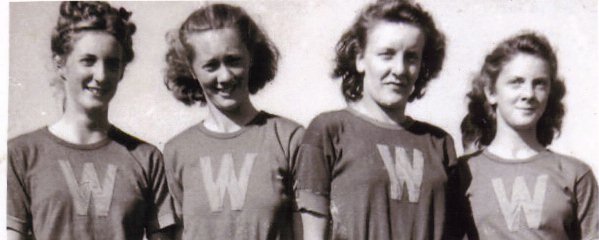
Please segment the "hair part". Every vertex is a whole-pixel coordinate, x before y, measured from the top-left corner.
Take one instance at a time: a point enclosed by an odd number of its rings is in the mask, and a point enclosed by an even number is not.
[[[430,14],[421,8],[419,4],[413,4],[406,1],[398,0],[381,0],[368,6],[362,11],[349,30],[346,31],[336,45],[336,53],[335,66],[332,77],[342,79],[342,93],[347,101],[358,101],[362,96],[364,74],[359,72],[356,68],[356,57],[364,52],[367,42],[367,35],[369,30],[381,22],[402,23],[411,24],[419,28],[423,33],[425,37],[425,44],[422,54],[422,62],[419,75],[415,82],[414,90],[407,100],[411,101],[421,98],[425,93],[426,87],[429,81],[436,77],[442,68],[445,55],[445,38],[442,32],[436,28],[434,21]]]
[[[478,149],[488,146],[494,138],[497,130],[496,107],[489,102],[485,94],[485,89],[494,93],[497,78],[504,66],[518,54],[529,54],[541,58],[547,63],[551,85],[546,108],[536,125],[537,139],[543,146],[550,145],[555,136],[559,135],[565,110],[562,100],[566,92],[563,80],[559,78],[557,73],[558,65],[556,55],[549,42],[544,36],[533,32],[524,32],[503,41],[487,56],[479,74],[472,80],[472,90],[466,95],[469,99],[468,108],[468,114],[463,118],[461,126],[463,146],[473,146]]]
[[[191,35],[211,30],[230,28],[236,30],[251,56],[251,65],[249,71],[249,93],[254,94],[264,87],[268,82],[273,80],[276,74],[279,55],[279,51],[264,32],[242,8],[226,4],[208,4],[192,13],[183,23],[180,28],[167,34],[169,49],[166,57],[167,67],[164,82],[168,90],[172,92],[175,98],[187,105],[192,105],[197,102],[206,104],[206,98],[200,85],[193,72],[192,63],[195,57],[194,49],[187,41]]]

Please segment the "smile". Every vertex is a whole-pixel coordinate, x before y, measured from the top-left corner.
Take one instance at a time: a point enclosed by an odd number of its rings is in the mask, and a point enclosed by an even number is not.
[[[85,91],[86,90],[91,93],[95,96],[99,97],[104,95],[109,92],[108,88],[95,87],[91,87],[87,86],[89,87],[85,87]]]
[[[218,92],[224,95],[230,95],[236,88],[237,84],[219,84],[221,85],[217,85],[215,88]]]

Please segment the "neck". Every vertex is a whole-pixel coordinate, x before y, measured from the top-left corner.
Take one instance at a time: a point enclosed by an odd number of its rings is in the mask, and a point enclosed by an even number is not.
[[[496,135],[487,149],[493,153],[503,158],[516,160],[529,158],[537,154],[545,149],[543,145],[539,143],[536,133],[536,127],[534,127],[523,129],[515,129],[499,119],[498,119]]]
[[[74,111],[67,108],[61,118],[54,124],[49,127],[51,132],[58,137],[68,142],[79,144],[92,144],[104,140],[107,136],[108,131],[110,128],[110,124],[107,116],[108,114],[106,109],[86,111]]]
[[[248,104],[243,105],[239,106],[236,110],[230,111],[222,111],[216,108],[215,106],[208,102],[209,113],[207,117],[204,122],[204,126],[210,130],[217,132],[226,133],[236,132],[253,120],[259,112],[248,100]]]
[[[382,107],[373,101],[369,101],[364,98],[356,102],[350,102],[349,106],[356,111],[366,116],[368,116],[380,122],[384,123],[401,125],[405,122],[407,118],[405,114],[405,104],[400,106],[396,108],[386,108]]]

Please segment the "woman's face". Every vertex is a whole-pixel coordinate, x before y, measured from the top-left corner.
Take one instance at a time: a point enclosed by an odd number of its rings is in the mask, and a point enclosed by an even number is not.
[[[98,31],[85,31],[75,35],[71,53],[66,58],[58,70],[65,83],[66,108],[84,111],[99,109],[107,109],[110,101],[113,97],[116,91],[119,82],[123,75],[124,67],[122,48],[113,36],[107,33]]]
[[[223,112],[240,111],[240,107],[249,103],[249,71],[251,63],[251,58],[250,53],[235,29],[229,28],[210,30],[190,35],[187,41],[189,45],[193,47],[195,55],[192,64],[193,71],[201,86],[206,97],[208,104],[213,106],[218,110]]]
[[[544,112],[548,101],[551,79],[547,62],[541,58],[530,54],[518,53],[504,65],[496,80],[495,91],[486,90],[487,98],[491,104],[496,104],[496,111],[498,124],[504,123],[514,129],[521,130],[526,130],[535,129],[538,121]]]
[[[386,109],[404,109],[413,90],[415,82],[418,77],[421,65],[422,53],[425,43],[425,37],[422,31],[415,25],[404,23],[396,23],[384,21],[380,21],[373,26],[368,32],[366,45],[363,53],[358,55],[356,61],[356,67],[359,72],[364,74],[363,89],[363,96],[362,100],[374,101],[380,107]]]

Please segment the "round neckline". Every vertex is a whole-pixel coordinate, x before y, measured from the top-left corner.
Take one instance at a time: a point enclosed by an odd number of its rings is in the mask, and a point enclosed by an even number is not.
[[[360,119],[370,124],[374,125],[378,127],[395,130],[407,130],[413,125],[414,121],[411,117],[406,115],[405,121],[404,121],[400,124],[395,124],[383,122],[379,121],[364,114],[359,112],[351,107],[348,107],[344,110],[346,111]]]
[[[228,139],[237,137],[241,135],[248,130],[252,126],[255,121],[265,115],[265,112],[261,111],[259,111],[254,117],[253,119],[249,121],[246,125],[240,126],[241,128],[239,130],[232,132],[218,132],[208,129],[205,125],[205,120],[203,120],[199,123],[197,125],[197,129],[201,132],[211,137],[222,139]]]
[[[513,159],[505,158],[493,153],[487,149],[485,149],[484,151],[483,149],[483,154],[493,161],[495,161],[503,163],[512,164],[527,163],[535,161],[540,158],[544,155],[550,151],[548,149],[544,149],[533,155],[529,157],[521,159]]]
[[[111,137],[110,137],[112,130],[113,132],[113,127],[111,124],[110,127],[108,131],[107,137],[97,142],[89,144],[78,144],[70,142],[67,141],[59,137],[54,134],[49,130],[49,126],[47,126],[43,129],[45,134],[53,141],[58,144],[66,147],[81,150],[94,150],[102,147],[106,145],[112,141]]]

